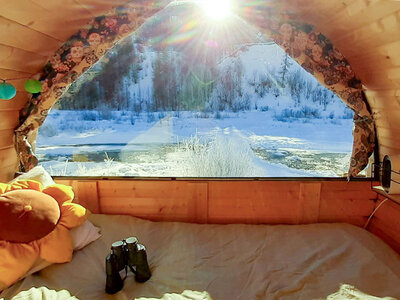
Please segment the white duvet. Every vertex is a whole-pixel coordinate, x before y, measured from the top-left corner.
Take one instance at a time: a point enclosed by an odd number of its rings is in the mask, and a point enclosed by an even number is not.
[[[400,257],[380,240],[365,230],[345,224],[285,225],[274,226],[260,225],[203,225],[161,222],[157,223],[126,216],[91,215],[91,221],[102,229],[102,238],[74,254],[73,261],[67,264],[53,265],[34,275],[29,276],[2,293],[0,299],[82,299],[222,299],[369,299],[395,299],[400,296]],[[104,263],[112,242],[130,236],[136,236],[147,248],[149,262],[152,272],[152,278],[146,283],[136,283],[132,274],[125,280],[123,290],[114,296],[104,294],[105,280]]]

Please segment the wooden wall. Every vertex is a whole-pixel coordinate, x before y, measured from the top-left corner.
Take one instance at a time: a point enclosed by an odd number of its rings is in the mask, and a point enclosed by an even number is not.
[[[300,181],[292,180],[187,180],[133,180],[59,179],[55,182],[73,186],[76,196],[76,201],[88,208],[94,213],[117,214],[126,214],[156,221],[178,221],[202,223],[276,223],[295,224],[325,222],[347,222],[359,226],[364,225],[366,219],[374,209],[377,196],[370,188],[371,183],[367,181],[360,181],[348,182],[344,180],[327,181],[313,180]]]
[[[371,190],[371,182],[364,180],[358,181],[306,179],[300,180],[169,180],[164,180],[83,179],[55,178],[56,182],[73,186],[75,194],[75,201],[88,208],[94,213],[129,215],[155,221],[175,221],[197,223],[226,224],[236,223],[249,224],[301,224],[331,222],[346,222],[363,228],[371,214],[383,199]],[[400,253],[400,205],[387,200],[376,213],[369,224],[368,230],[381,238]]]

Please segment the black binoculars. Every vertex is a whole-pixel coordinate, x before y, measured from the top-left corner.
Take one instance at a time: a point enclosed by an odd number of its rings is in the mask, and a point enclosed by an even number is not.
[[[147,256],[145,246],[139,243],[136,237],[130,237],[125,240],[114,242],[111,247],[111,253],[106,258],[106,293],[110,294],[114,294],[121,290],[123,286],[123,280],[119,272],[125,269],[126,275],[128,272],[128,267],[135,275],[135,280],[141,283],[147,281],[151,276],[150,269],[147,260]]]

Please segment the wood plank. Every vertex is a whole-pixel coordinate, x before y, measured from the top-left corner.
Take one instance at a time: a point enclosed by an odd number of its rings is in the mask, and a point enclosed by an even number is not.
[[[357,70],[357,75],[358,73],[360,79],[363,83],[367,89],[391,89],[394,87],[400,87],[400,68],[398,67],[389,68],[382,70],[378,70],[372,66],[376,65],[374,64],[378,64],[381,62],[377,61],[379,62],[371,63],[371,66],[361,71]],[[351,63],[352,66],[355,65]],[[356,70],[356,68],[353,69]]]
[[[335,37],[335,44],[339,43],[343,45],[349,45],[355,42],[360,45],[368,46],[368,49],[372,49],[389,43],[396,42],[400,33],[395,12],[390,12],[389,14],[379,19],[374,22],[371,22],[363,26],[360,26],[354,30],[350,30],[344,35]],[[350,47],[348,51],[351,51]],[[358,51],[355,48],[354,51]]]
[[[366,181],[353,182],[337,181],[231,181],[195,180],[188,181],[152,180],[104,180],[56,179],[56,182],[73,186],[78,201],[87,207],[100,205],[99,211],[108,214],[126,214],[156,221],[178,221],[198,223],[208,223],[225,224],[229,223],[266,224],[297,224],[319,222],[346,222],[359,226],[363,226],[367,218],[373,210],[375,205],[376,194],[370,190],[370,182]],[[94,190],[97,182],[98,192],[92,195],[88,194]]]
[[[231,182],[215,182],[211,181],[209,184],[209,214],[208,218],[210,223],[243,223],[256,224],[265,223],[274,224],[278,223],[289,224],[296,224],[298,209],[295,203],[299,196],[300,188],[300,182],[286,182],[282,181],[274,182],[269,181]]]
[[[1,165],[0,174],[0,182],[7,182],[11,181],[14,177],[15,173],[18,169],[18,161],[12,164],[7,166],[5,165]]]
[[[400,149],[400,142],[399,140],[389,139],[391,140],[385,139],[381,139],[379,142],[380,147],[383,148],[395,150],[393,149]],[[394,151],[390,151],[390,153],[394,153]]]
[[[400,136],[394,130],[380,127],[377,130],[378,136],[378,140],[381,141],[389,141],[391,140],[400,141]]]
[[[19,78],[25,77],[29,78],[33,77],[34,74],[32,73],[23,72],[0,68],[0,78],[2,79]]]
[[[388,145],[383,144],[382,146],[380,143],[380,153],[390,155],[395,155],[399,153],[400,151],[400,147],[395,147]]]
[[[380,61],[383,63],[374,67],[381,69],[392,66],[400,66],[400,60],[397,54],[400,48],[400,43],[397,38],[394,42],[386,44],[380,44],[375,48],[367,48],[361,53],[351,55],[347,55],[346,58],[350,61],[355,63],[365,61],[367,58],[370,62],[375,61]]]
[[[82,181],[78,180],[77,182],[76,191],[77,189],[76,198],[76,202],[88,209],[93,213],[101,213],[99,195],[98,197],[97,181]]]
[[[206,201],[207,193],[203,191],[206,186],[198,186],[192,183],[183,181],[98,181],[98,188],[102,212],[112,214],[128,214],[156,221],[168,220],[173,221],[182,221],[187,222],[192,221],[195,214],[195,220],[201,221],[206,217],[202,216],[197,217],[197,213],[204,213],[204,206],[200,204],[197,212],[198,207],[191,202],[194,195],[197,201]]]
[[[389,14],[399,10],[400,6],[396,1],[363,1],[353,1],[342,10],[331,16],[331,18],[327,18],[324,22],[319,23],[318,27],[321,32],[335,42],[335,37],[339,37],[349,32],[373,22],[375,22],[385,17]],[[349,49],[351,45],[344,45]]]
[[[319,215],[321,196],[321,182],[313,182],[311,183],[301,183],[300,185],[299,200],[297,205],[298,209],[298,219],[297,224],[317,223],[319,219]]]
[[[8,69],[18,71],[30,73],[39,73],[47,62],[47,58],[43,56],[30,52],[29,52],[12,47],[0,44],[0,68]]]
[[[18,91],[16,95],[13,99],[9,100],[0,100],[0,111],[20,111],[25,105],[30,98],[30,93],[23,91],[19,92]]]
[[[366,182],[357,182],[341,183],[335,182],[331,184],[328,182],[323,182],[321,189],[321,199],[319,215],[319,222],[346,222],[358,226],[362,226],[375,207],[375,203],[374,201],[377,197],[376,193],[370,189],[370,183]]]
[[[14,147],[10,147],[2,150],[0,150],[0,165],[3,169],[3,166],[15,166],[18,164],[18,160],[15,148]]]
[[[393,248],[398,252],[400,252],[400,205],[397,204],[391,201],[386,201],[376,212],[369,225],[368,230],[381,238]],[[382,203],[381,199],[377,204],[377,206]]]
[[[0,3],[2,8],[0,12],[0,15],[23,25],[30,27],[36,31],[41,32],[60,41],[65,41],[70,36],[78,31],[81,27],[92,19],[92,16],[86,13],[78,14],[77,13],[73,6],[64,6],[55,11],[50,10],[45,6],[38,5],[32,1],[14,1],[2,0]],[[70,24],[68,17],[71,11],[76,13],[74,20],[77,18],[81,21],[76,24],[76,20]],[[54,3],[59,1],[50,1]],[[59,2],[61,6],[63,2]]]
[[[189,218],[190,222],[204,224],[208,223],[208,182],[191,182],[187,184],[190,185],[190,190],[192,190],[192,195],[189,200],[188,205],[188,210]]]
[[[0,111],[0,130],[13,129],[15,129],[19,124],[19,111],[15,111]]]
[[[0,17],[0,30],[3,34],[0,35],[0,43],[6,45],[14,47],[38,54],[44,56],[52,56],[56,50],[61,46],[61,42],[58,40],[51,37],[14,21],[8,19],[4,17]]]
[[[14,146],[14,130],[12,129],[6,129],[4,130],[0,130],[0,149],[7,147]]]

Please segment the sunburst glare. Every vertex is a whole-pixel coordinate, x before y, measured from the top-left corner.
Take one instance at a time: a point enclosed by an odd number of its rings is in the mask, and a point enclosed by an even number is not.
[[[231,5],[229,0],[201,0],[200,2],[204,9],[206,15],[210,18],[217,21],[223,20],[225,18],[231,13]]]

